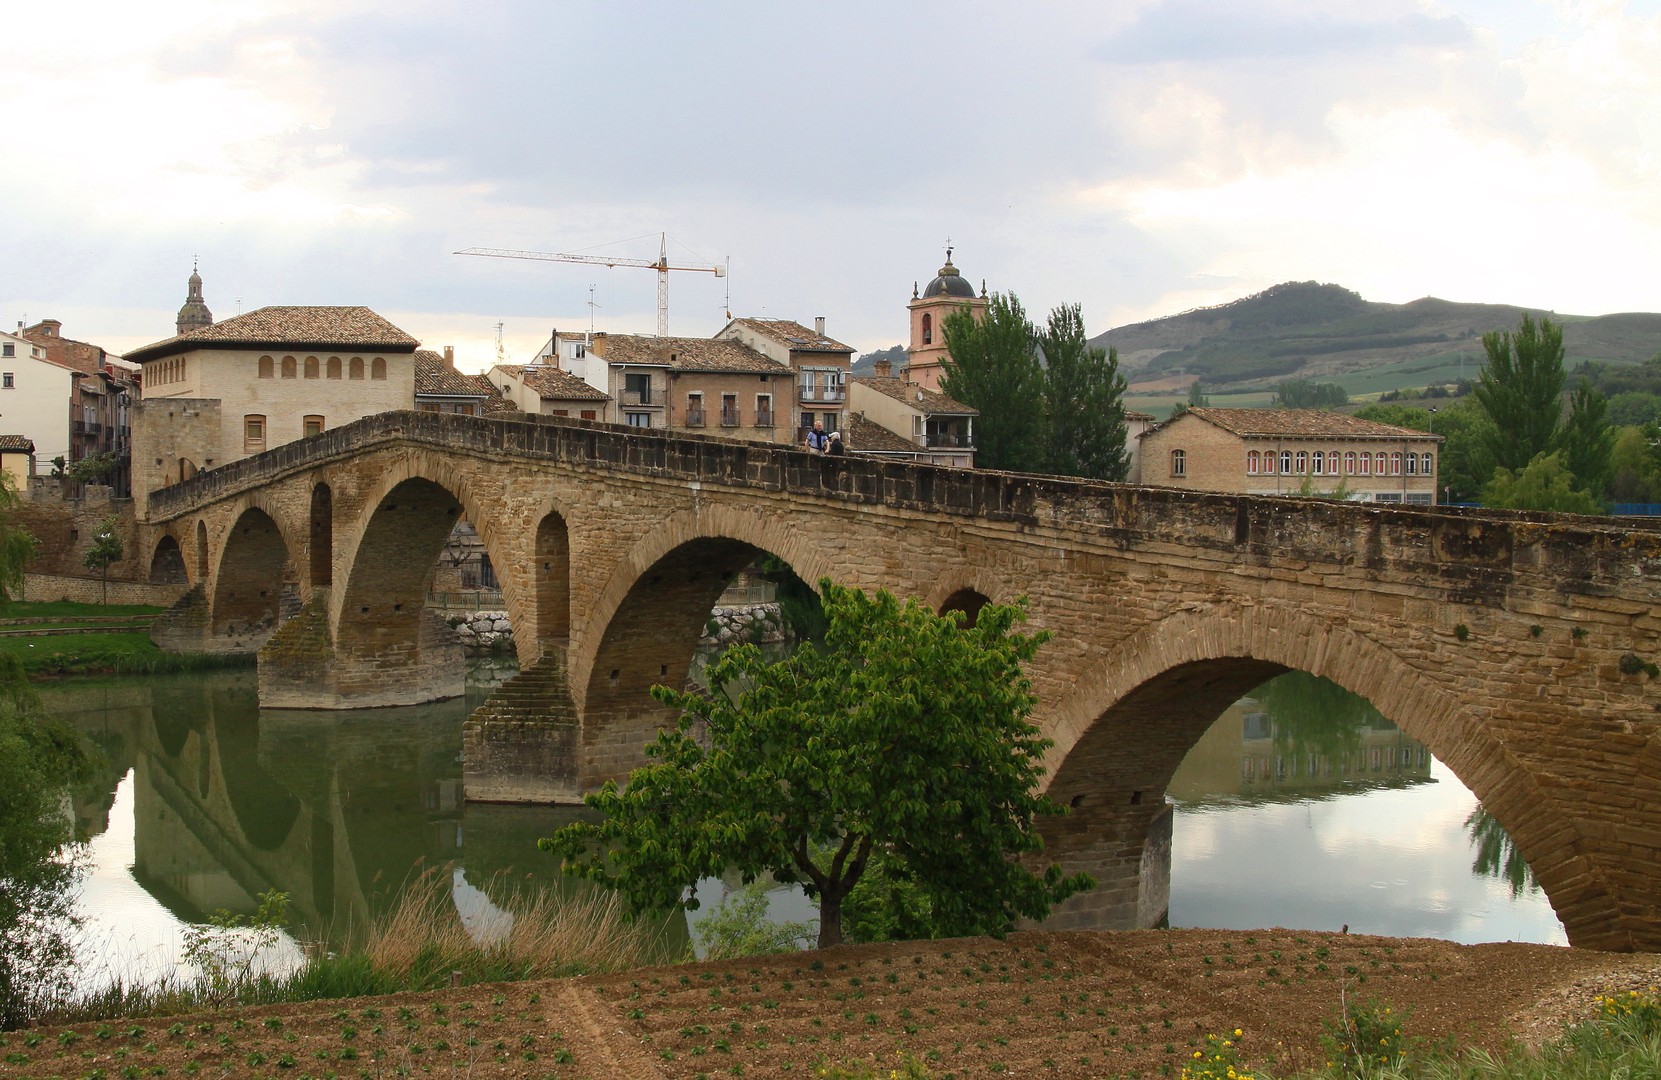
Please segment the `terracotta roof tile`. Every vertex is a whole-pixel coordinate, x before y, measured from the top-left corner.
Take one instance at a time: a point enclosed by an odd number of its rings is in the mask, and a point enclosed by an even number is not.
[[[894,377],[854,376],[851,381],[875,390],[893,399],[904,403],[926,414],[948,414],[974,416],[980,415],[977,410],[946,395]]]
[[[413,352],[420,343],[365,306],[269,306],[142,347],[127,354],[126,359],[140,362],[178,354],[197,347],[232,346],[312,347]]]
[[[778,375],[790,375],[790,368],[735,340],[702,338],[654,337],[631,335],[607,335],[595,339],[594,350],[609,363],[661,365],[677,371],[732,372],[759,372]]]
[[[500,369],[518,379],[545,400],[574,401],[609,401],[609,395],[596,389],[577,376],[555,366],[554,365],[499,365]]]
[[[746,317],[734,319],[734,323],[743,325],[796,351],[805,352],[828,352],[853,353],[852,347],[839,342],[791,320]]]
[[[846,428],[842,433],[849,453],[920,453],[924,451],[923,447],[865,418],[864,413],[848,413],[844,420]]]
[[[490,392],[479,385],[474,377],[456,371],[446,364],[442,355],[432,350],[417,350],[414,355],[415,365],[415,392],[417,396],[426,395],[460,397],[485,397]]]
[[[1240,436],[1342,437],[1347,438],[1441,438],[1422,431],[1366,420],[1344,413],[1297,409],[1270,409],[1198,407],[1189,409],[1187,413]]]
[[[0,438],[0,451],[21,451],[31,453],[35,451],[35,446],[31,439],[25,436],[12,434],[2,434]]]

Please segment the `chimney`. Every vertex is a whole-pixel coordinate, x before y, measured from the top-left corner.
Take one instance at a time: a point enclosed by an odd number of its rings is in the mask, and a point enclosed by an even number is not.
[[[892,362],[886,358],[875,362],[874,367],[874,373],[877,378],[888,378],[892,377]]]
[[[826,317],[820,316],[815,318],[815,331],[818,336],[824,337],[826,332]]]
[[[446,368],[455,371],[454,346],[446,345],[443,351],[443,357]]]

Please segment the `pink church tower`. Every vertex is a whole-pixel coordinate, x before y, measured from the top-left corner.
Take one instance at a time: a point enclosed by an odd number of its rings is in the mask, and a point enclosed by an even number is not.
[[[947,246],[945,263],[934,278],[919,293],[915,285],[912,299],[907,306],[910,313],[910,340],[905,380],[930,390],[938,390],[944,373],[942,363],[948,356],[943,323],[949,315],[967,308],[977,320],[983,318],[988,303],[984,281],[979,295],[952,263],[952,248]]]

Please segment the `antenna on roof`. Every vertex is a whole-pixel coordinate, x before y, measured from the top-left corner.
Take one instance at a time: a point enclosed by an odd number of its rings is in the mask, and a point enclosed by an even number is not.
[[[594,332],[595,311],[600,307],[594,300],[595,291],[597,286],[591,282],[589,289],[589,299],[586,304],[590,309],[590,326],[585,344],[592,344]]]
[[[730,254],[725,261],[727,269],[725,276],[726,280],[726,293],[724,309],[725,311],[725,316],[729,321],[733,318],[731,310],[730,267]]]

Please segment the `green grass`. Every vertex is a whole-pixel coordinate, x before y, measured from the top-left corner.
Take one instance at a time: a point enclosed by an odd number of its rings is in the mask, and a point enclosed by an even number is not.
[[[0,638],[0,651],[17,655],[26,673],[33,677],[88,674],[158,674],[251,665],[256,659],[251,655],[197,654],[170,653],[157,648],[144,632],[113,632],[69,635],[43,635]]]
[[[43,602],[13,601],[0,608],[0,623],[10,620],[34,618],[96,618],[116,616],[158,614],[167,609],[149,605],[87,604],[60,600]]]

